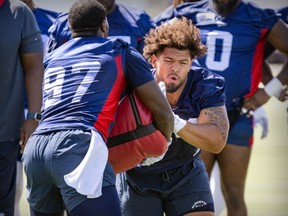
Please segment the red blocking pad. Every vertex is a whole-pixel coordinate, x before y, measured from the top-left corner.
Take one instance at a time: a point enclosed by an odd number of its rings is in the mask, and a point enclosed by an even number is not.
[[[111,164],[116,174],[133,168],[143,161],[147,157],[157,157],[163,154],[167,148],[167,141],[164,135],[154,126],[152,113],[133,92],[132,94],[126,95],[119,105],[114,125],[110,133],[108,141],[109,155],[108,160]]]

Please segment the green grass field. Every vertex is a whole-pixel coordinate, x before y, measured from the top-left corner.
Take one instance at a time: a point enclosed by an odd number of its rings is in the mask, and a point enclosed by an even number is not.
[[[261,128],[255,128],[255,142],[254,142],[252,155],[248,172],[246,187],[246,193],[245,197],[248,209],[249,216],[288,216],[288,114],[286,110],[288,107],[288,102],[281,103],[274,98],[271,98],[264,106],[268,117],[269,127],[268,137],[262,140],[260,139],[261,133]],[[29,216],[28,205],[25,196],[25,190],[22,195],[21,204],[21,216]],[[272,64],[273,73],[277,74],[281,67],[280,65]]]

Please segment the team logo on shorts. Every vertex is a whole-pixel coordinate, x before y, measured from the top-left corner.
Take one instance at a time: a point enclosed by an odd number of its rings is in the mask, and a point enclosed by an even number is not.
[[[196,209],[207,205],[207,203],[205,201],[201,200],[200,200],[196,202],[192,205],[192,209]]]

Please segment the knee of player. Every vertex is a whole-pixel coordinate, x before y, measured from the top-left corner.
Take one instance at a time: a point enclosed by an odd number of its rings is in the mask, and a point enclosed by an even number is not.
[[[231,207],[236,208],[237,208],[243,204],[244,200],[243,193],[242,194],[240,189],[239,191],[240,187],[238,190],[238,188],[234,188],[230,189],[228,187],[227,193],[228,191],[228,203]]]

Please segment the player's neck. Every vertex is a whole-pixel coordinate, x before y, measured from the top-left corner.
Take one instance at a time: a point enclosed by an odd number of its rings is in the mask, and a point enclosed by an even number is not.
[[[177,91],[173,93],[170,93],[166,92],[166,97],[171,107],[171,108],[175,108],[177,107],[177,103],[186,85],[187,81],[187,79],[186,79],[183,84],[178,88],[180,89],[177,89]]]

